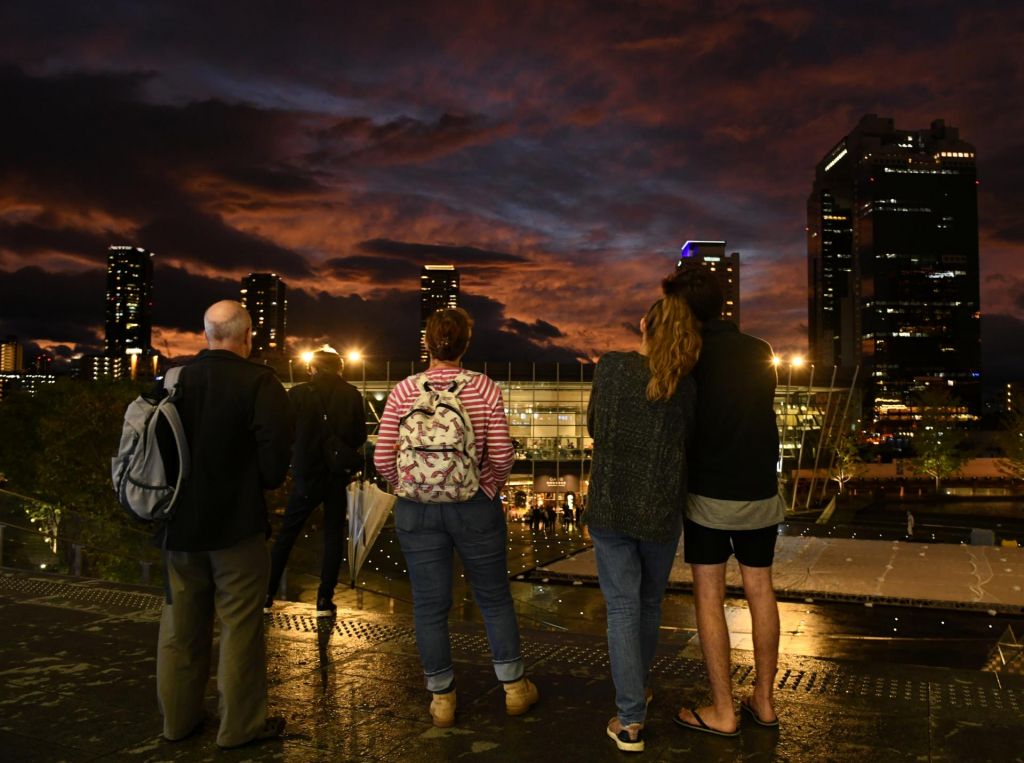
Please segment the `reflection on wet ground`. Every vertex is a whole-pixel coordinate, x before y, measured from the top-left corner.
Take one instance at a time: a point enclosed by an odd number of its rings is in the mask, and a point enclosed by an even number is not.
[[[840,603],[780,602],[782,654],[804,657],[971,669],[978,669],[985,663],[997,639],[1011,626],[1017,634],[1024,632],[1024,619],[961,611]],[[605,634],[605,605],[599,590],[592,584],[576,585],[544,577],[534,569],[591,547],[584,533],[573,527],[532,533],[527,524],[511,523],[509,529],[509,565],[513,595],[523,627],[601,636]],[[339,605],[365,608],[372,611],[411,614],[411,597],[398,544],[392,528],[386,528],[359,580],[358,592],[340,586],[335,600]],[[289,600],[313,603],[316,594],[319,540],[313,532],[296,549],[288,579]],[[685,645],[695,636],[696,627],[691,595],[670,592],[664,601],[662,623],[663,641]],[[749,617],[744,599],[728,601],[728,619],[734,650],[752,650]],[[477,623],[481,621],[470,591],[457,572],[452,619]],[[690,646],[695,655],[700,651],[696,640]]]

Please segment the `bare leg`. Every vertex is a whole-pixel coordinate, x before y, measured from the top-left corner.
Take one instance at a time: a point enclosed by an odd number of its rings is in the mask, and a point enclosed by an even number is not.
[[[755,679],[754,690],[749,702],[762,720],[771,721],[776,718],[773,701],[774,680],[777,670],[780,630],[779,613],[772,582],[771,567],[749,567],[740,565],[747,600],[751,616],[755,663]]]
[[[738,725],[732,698],[730,667],[730,640],[724,612],[725,586],[725,564],[711,565],[692,564],[692,568],[698,632],[711,686],[711,705],[696,709],[704,722],[716,730],[730,732],[734,731]],[[688,708],[679,711],[679,717],[686,722],[693,724],[698,723]]]

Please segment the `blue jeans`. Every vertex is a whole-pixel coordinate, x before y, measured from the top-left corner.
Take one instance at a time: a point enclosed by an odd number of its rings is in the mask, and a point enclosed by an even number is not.
[[[657,645],[661,615],[661,604],[678,546],[678,536],[670,543],[655,543],[640,540],[616,531],[590,527],[590,532],[596,553],[600,587],[606,602],[609,655],[619,720],[624,725],[644,723],[646,714],[645,687],[649,682],[649,676]]]
[[[460,503],[425,504],[399,499],[394,510],[399,541],[408,565],[413,597],[416,639],[429,691],[442,693],[452,686],[454,678],[448,622],[448,616],[452,605],[453,551],[458,551],[466,576],[484,620],[497,678],[503,682],[517,681],[523,674],[519,629],[509,586],[507,560],[507,527],[499,498],[490,499],[481,490],[474,498]]]

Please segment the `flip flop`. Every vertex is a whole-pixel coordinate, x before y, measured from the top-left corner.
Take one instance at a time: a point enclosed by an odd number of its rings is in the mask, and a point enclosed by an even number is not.
[[[681,719],[677,713],[673,719],[676,724],[684,728],[724,737],[738,737],[741,731],[737,728],[735,731],[727,732],[715,729],[706,724],[697,712],[695,708],[689,708],[690,711],[696,720],[697,724],[690,723]]]
[[[740,700],[740,705],[741,709],[747,712],[758,725],[768,728],[778,728],[780,724],[778,718],[771,721],[766,721],[761,718],[751,704],[749,697],[745,697]]]

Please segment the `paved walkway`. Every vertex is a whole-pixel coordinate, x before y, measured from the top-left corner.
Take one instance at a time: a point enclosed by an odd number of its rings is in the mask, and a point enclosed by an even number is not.
[[[605,647],[600,637],[550,632],[524,632],[524,650],[529,672],[542,689],[542,702],[528,717],[507,718],[489,663],[482,627],[453,622],[460,712],[456,728],[436,730],[429,724],[410,618],[345,608],[335,622],[315,620],[308,604],[284,604],[268,619],[271,712],[288,717],[286,739],[230,753],[217,752],[211,723],[201,735],[177,744],[161,743],[155,698],[154,657],[160,597],[148,590],[62,578],[0,572],[0,759],[15,761],[232,761],[255,760],[320,761],[585,761],[622,760],[602,731],[614,708]],[[654,671],[655,698],[648,724],[648,760],[755,761],[1024,761],[1024,680],[998,686],[988,673],[785,657],[777,681],[781,731],[764,730],[745,721],[740,739],[720,739],[676,728],[670,720],[678,704],[702,701],[707,684],[690,635],[675,634],[664,639]],[[734,678],[741,692],[752,683],[749,654],[737,651]],[[211,716],[217,707],[212,679],[207,700]]]
[[[793,598],[863,601],[956,609],[974,609],[1014,615],[1024,614],[1024,549],[943,544],[908,543],[896,541],[779,536],[773,575],[778,595]],[[541,572],[550,576],[583,580],[597,579],[595,552],[591,549],[541,568]],[[670,586],[687,587],[692,585],[691,569],[682,561],[681,549],[670,576]],[[728,564],[727,585],[733,590],[740,590],[741,582],[738,566],[733,558]]]

